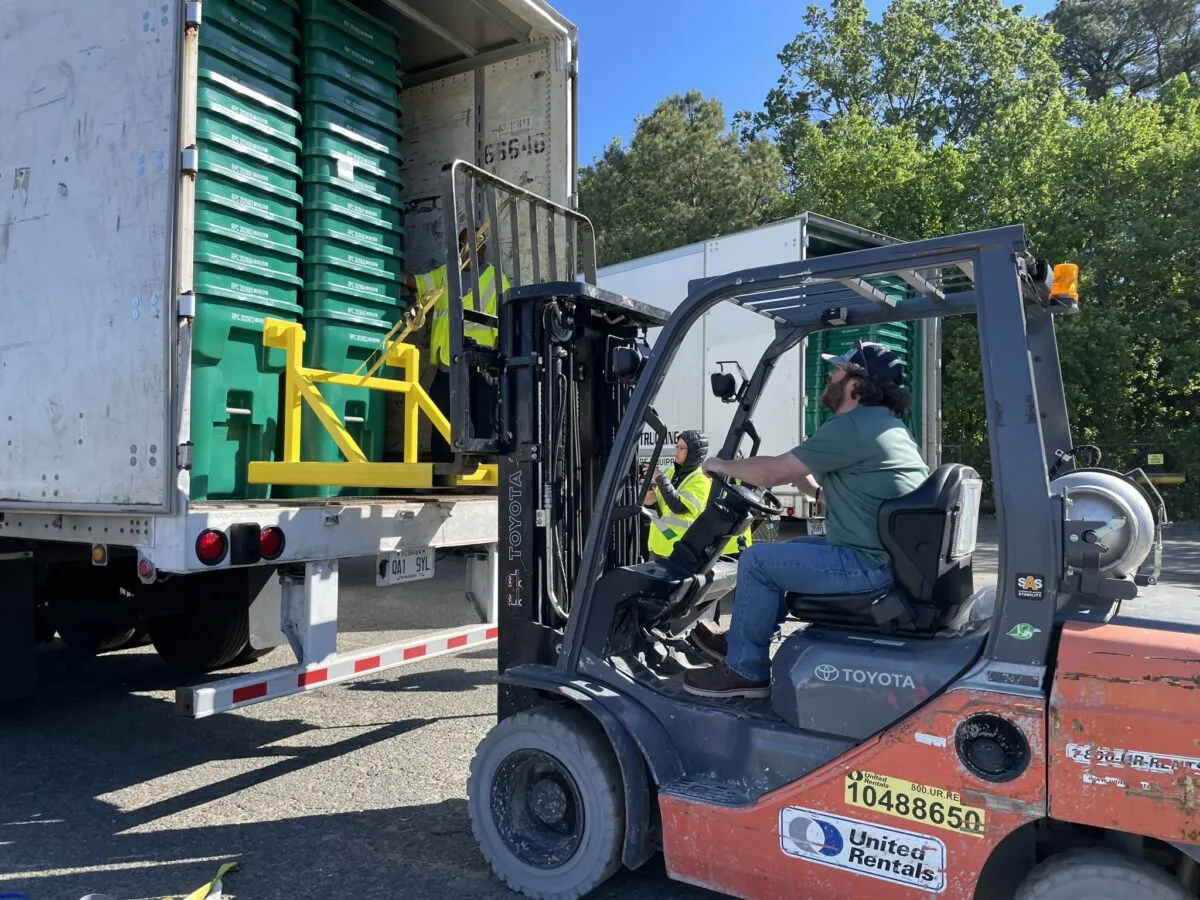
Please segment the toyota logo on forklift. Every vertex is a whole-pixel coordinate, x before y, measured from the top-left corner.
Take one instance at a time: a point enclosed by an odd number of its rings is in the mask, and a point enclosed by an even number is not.
[[[814,672],[818,679],[825,682],[833,682],[837,680],[839,676],[839,670],[835,666],[827,664],[823,664],[815,667]]]
[[[554,360],[555,372],[592,371],[595,380],[520,374],[504,382],[501,398],[518,451],[502,457],[498,483],[530,485],[531,500],[519,518],[538,527],[518,562],[501,557],[499,579],[537,578],[528,606],[501,608],[499,721],[478,747],[466,790],[473,832],[494,873],[525,896],[584,897],[623,866],[638,868],[662,849],[670,878],[752,899],[796,893],[818,900],[868,895],[973,898],[998,846],[1028,847],[1020,858],[1006,856],[1022,900],[1068,900],[1081,896],[1193,898],[1170,870],[1136,852],[1140,839],[1099,847],[1093,838],[1117,820],[1173,864],[1197,851],[1172,842],[1197,830],[1195,813],[1167,772],[1107,768],[1104,778],[1081,778],[1078,745],[1090,738],[1120,747],[1136,681],[1127,661],[1161,647],[1149,696],[1169,701],[1168,672],[1191,679],[1175,635],[1128,624],[1103,624],[1115,608],[1155,583],[1145,564],[1167,518],[1160,496],[1132,473],[1076,468],[1055,337],[1055,316],[1079,312],[1075,266],[1052,267],[1031,253],[1021,225],[908,243],[871,241],[833,221],[805,213],[802,228],[838,232],[845,252],[695,280],[673,315],[586,284],[529,285],[509,291],[502,342],[517,360]],[[743,559],[725,552],[729,539],[783,508],[768,488],[713,473],[711,498],[665,557],[647,558],[638,539],[639,501],[654,486],[637,453],[647,431],[665,443],[667,427],[651,405],[692,324],[723,301],[771,320],[774,336],[750,378],[713,378],[714,394],[737,403],[718,456],[758,452],[755,411],[776,361],[818,329],[839,340],[838,329],[958,315],[975,315],[984,360],[982,387],[992,436],[991,475],[1000,524],[999,583],[977,584],[973,564],[984,479],[967,464],[936,464],[918,487],[880,505],[875,522],[895,583],[859,594],[785,594],[788,615],[808,625],[777,640],[766,687],[728,698],[680,690],[697,666],[734,664]],[[1162,724],[1146,737],[1147,754],[1185,754],[1195,733],[1187,716]],[[687,637],[728,596],[733,596],[732,629]],[[567,452],[555,434],[602,452]],[[1133,793],[1112,787],[1112,779],[1143,781]],[[660,329],[652,355],[644,351],[647,330]]]

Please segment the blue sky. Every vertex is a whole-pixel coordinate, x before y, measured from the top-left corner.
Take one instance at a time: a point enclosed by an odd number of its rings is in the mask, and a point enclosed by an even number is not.
[[[580,27],[580,165],[589,164],[613,137],[629,138],[637,115],[650,113],[659,101],[673,93],[696,89],[722,100],[727,116],[743,108],[758,109],[781,73],[777,52],[802,29],[806,0],[551,0],[555,7]],[[1040,14],[1049,10],[1053,0],[1024,0],[1026,12]],[[873,14],[886,7],[886,0],[868,0]]]

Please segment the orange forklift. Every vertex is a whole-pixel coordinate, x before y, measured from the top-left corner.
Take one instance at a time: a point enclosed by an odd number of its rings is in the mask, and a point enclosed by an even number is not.
[[[514,286],[501,306],[495,368],[500,385],[499,721],[477,748],[467,789],[472,830],[494,872],[519,894],[548,900],[584,897],[624,866],[637,869],[661,851],[671,879],[742,898],[1025,900],[1181,900],[1200,897],[1200,629],[1155,614],[1173,599],[1158,581],[1166,509],[1146,474],[1081,466],[1069,425],[1055,334],[1055,315],[1078,313],[1077,268],[1050,265],[1031,254],[1023,226],[1009,227],[846,252],[695,281],[673,315],[580,281]],[[738,560],[722,555],[729,538],[781,505],[769,490],[715,476],[710,503],[667,559],[646,558],[642,504],[651,477],[638,466],[637,441],[647,425],[663,445],[666,431],[651,404],[688,330],[719,302],[772,320],[776,335],[749,378],[714,374],[713,393],[736,410],[719,456],[757,453],[756,402],[782,357],[816,331],[958,315],[977,317],[999,537],[997,581],[977,588],[973,568],[983,476],[965,464],[943,463],[918,489],[881,507],[877,527],[896,574],[893,587],[868,595],[785,597],[793,620],[774,650],[769,698],[712,700],[683,692],[689,630],[735,591]],[[646,334],[661,327],[651,353]]]

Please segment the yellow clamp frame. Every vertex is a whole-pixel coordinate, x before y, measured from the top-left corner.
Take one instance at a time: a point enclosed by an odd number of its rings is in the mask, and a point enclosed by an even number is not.
[[[449,443],[450,423],[419,383],[420,350],[402,341],[412,329],[411,323],[397,338],[385,337],[384,352],[366,374],[346,374],[303,366],[305,332],[301,324],[268,318],[264,325],[263,344],[268,347],[286,350],[282,458],[276,462],[256,461],[249,463],[248,482],[255,484],[281,484],[315,486],[332,485],[381,489],[426,488],[434,487],[434,464],[418,462],[418,418],[422,412]],[[403,463],[371,462],[319,390],[320,383],[405,394]],[[301,461],[301,427],[304,402],[308,405],[345,457],[345,462]],[[481,465],[471,474],[454,478],[455,486],[495,486],[498,482],[496,465]],[[378,378],[373,373],[386,364],[403,371],[402,378]]]

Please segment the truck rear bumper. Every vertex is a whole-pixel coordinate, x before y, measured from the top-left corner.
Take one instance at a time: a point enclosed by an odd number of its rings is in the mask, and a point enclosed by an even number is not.
[[[340,498],[313,500],[192,504],[185,513],[173,516],[142,516],[79,514],[0,510],[0,538],[131,547],[139,552],[139,573],[145,581],[161,573],[183,574],[242,565],[302,563],[314,560],[362,557],[404,548],[492,545],[497,539],[497,497],[490,495],[450,494],[396,498]],[[214,530],[228,537],[231,551],[213,565],[204,565],[195,549],[201,533]],[[256,556],[257,533],[271,526],[283,532],[283,551],[269,560]]]

